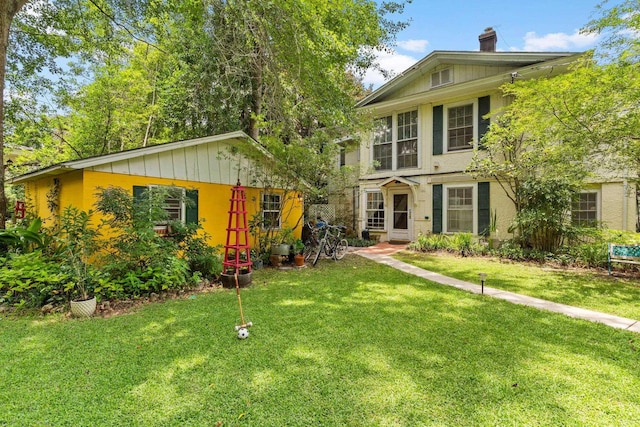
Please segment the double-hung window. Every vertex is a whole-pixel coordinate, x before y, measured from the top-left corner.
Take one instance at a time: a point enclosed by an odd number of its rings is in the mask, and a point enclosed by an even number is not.
[[[417,167],[418,147],[418,135],[417,110],[399,114],[398,114],[397,137],[397,169],[406,168]]]
[[[376,119],[373,137],[373,159],[376,170],[392,170],[418,167],[418,110],[410,111],[391,115]]]
[[[458,106],[447,108],[447,151],[454,151],[463,150],[473,148],[472,144],[474,133],[474,106],[472,104]]]
[[[384,202],[382,192],[377,191],[366,192],[366,208],[367,228],[371,230],[384,230],[385,226],[385,221]]]
[[[155,194],[161,194],[163,198],[162,201],[162,208],[166,213],[167,221],[162,221],[156,225],[165,225],[170,221],[176,221],[184,223],[198,223],[198,189],[187,189],[179,187],[156,185],[149,185],[147,186],[133,186],[133,193],[134,199],[138,202]]]
[[[474,209],[473,202],[473,186],[467,187],[448,187],[446,194],[446,203],[447,232],[473,232]]]
[[[277,229],[281,228],[281,214],[280,216],[282,202],[280,194],[266,193],[262,193],[262,215],[263,223],[265,228],[270,228]]]
[[[574,225],[585,226],[595,225],[598,220],[598,193],[594,191],[589,192],[581,192],[573,204],[571,212],[572,222]]]
[[[393,134],[392,129],[392,116],[386,116],[376,120],[374,132],[373,158],[376,170],[392,170],[392,155]]]
[[[175,221],[185,223],[186,221],[186,203],[185,188],[153,185],[152,185],[148,187],[150,192],[162,192],[163,196],[163,201],[162,208],[166,213],[167,217],[167,221]]]

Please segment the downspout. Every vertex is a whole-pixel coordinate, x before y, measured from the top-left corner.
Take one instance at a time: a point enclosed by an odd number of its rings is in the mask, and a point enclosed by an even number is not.
[[[622,229],[626,231],[627,230],[628,222],[628,217],[627,219],[628,213],[628,182],[625,178],[625,180],[623,180],[623,194],[622,217]]]

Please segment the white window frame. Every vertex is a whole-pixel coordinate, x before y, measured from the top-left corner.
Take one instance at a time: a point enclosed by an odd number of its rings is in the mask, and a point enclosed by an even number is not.
[[[478,103],[477,99],[471,99],[455,103],[447,104],[443,105],[443,153],[464,153],[470,151],[472,151],[477,144],[478,136]],[[466,106],[467,105],[472,105],[472,124],[473,128],[471,145],[470,143],[468,148],[451,150],[449,148],[449,109]]]
[[[176,190],[181,192],[181,196],[178,201],[180,205],[178,206],[179,218],[177,220],[169,218],[168,221],[178,221],[185,225],[186,221],[186,205],[185,201],[186,195],[186,189],[182,187],[171,186],[161,185],[150,185],[146,187],[151,191],[158,188],[166,189],[170,191],[174,191]],[[163,205],[163,209],[169,213],[174,211],[172,208],[166,205]],[[158,225],[168,225],[164,222],[155,224]]]
[[[421,129],[420,122],[420,109],[418,107],[410,109],[395,112],[376,118],[376,120],[391,117],[391,142],[384,141],[391,144],[391,169],[374,168],[378,172],[417,169],[421,168],[421,154],[422,148],[420,142]],[[416,138],[415,136],[417,150],[416,157],[416,166],[398,168],[398,142],[413,140],[414,138],[399,140],[398,137],[398,116],[404,114],[414,112],[416,113]],[[372,166],[376,160],[375,158],[373,146],[382,144],[378,141],[377,143],[374,135],[370,158]]]
[[[265,212],[276,213],[278,222],[276,226],[272,229],[279,230],[282,228],[282,221],[281,212],[282,208],[283,198],[282,194],[277,193],[273,192],[262,192],[261,195],[261,199],[260,210],[262,218],[263,224],[267,223],[265,222]],[[265,205],[269,202],[270,206],[273,202],[271,201],[267,202],[265,199],[266,196],[277,196],[279,201],[278,202],[279,206],[277,210],[273,209],[265,209]]]
[[[363,204],[365,213],[364,220],[365,218],[365,228],[366,228],[372,231],[384,231],[387,229],[386,224],[387,220],[386,215],[386,209],[385,205],[384,194],[379,190],[370,190],[365,192],[364,197],[365,199]],[[382,212],[383,217],[382,226],[381,228],[373,228],[369,227],[369,212]],[[369,209],[369,194],[379,194],[382,207],[378,207],[374,209]]]
[[[584,194],[595,194],[596,196],[596,202],[595,200],[596,208],[596,217],[595,221],[597,222],[601,221],[601,195],[599,190],[592,189],[594,190],[583,190],[579,192],[580,196]],[[573,225],[581,225],[579,224],[574,222],[573,219],[573,207],[572,205],[571,217],[571,221]]]
[[[381,166],[374,166],[376,171],[384,171],[393,170],[394,156],[394,131],[395,127],[394,123],[395,119],[393,114],[387,114],[389,115],[382,116],[375,119],[375,124],[374,128],[373,141],[371,152],[371,160],[372,166],[377,160],[375,154],[375,147],[385,145],[389,145],[391,148],[391,163],[390,168],[384,168]],[[379,122],[391,118],[391,126],[387,128],[386,126],[382,132],[382,126],[379,126]],[[385,138],[383,139],[379,137],[378,133]],[[385,137],[390,136],[389,140]]]
[[[473,235],[477,235],[477,214],[478,216],[477,207],[478,203],[477,198],[478,197],[477,184],[461,183],[462,184],[448,185],[443,185],[443,209],[442,216],[443,228],[443,233],[450,234],[464,232],[472,233]],[[449,190],[456,188],[471,188],[472,192],[471,201],[472,199],[472,229],[468,231],[451,231],[449,228],[448,218],[449,208]]]
[[[395,147],[394,154],[393,158],[394,170],[405,169],[412,169],[418,167],[419,153],[419,114],[418,109],[413,109],[407,111],[396,113],[395,140]],[[416,159],[415,166],[401,167],[398,165],[399,155],[399,144],[404,142],[415,141],[416,147],[416,151],[415,155]],[[400,129],[399,120],[399,116],[413,113],[415,112],[416,117],[415,126],[415,136],[410,138],[406,138],[400,139],[399,136]],[[411,127],[411,124],[404,124],[403,127]]]
[[[453,83],[453,73],[452,68],[444,68],[444,69],[431,73],[430,81],[431,87],[432,88],[440,87],[449,84]],[[449,78],[448,80],[443,82],[442,80],[442,76],[444,72],[448,72]],[[434,85],[434,78],[437,74],[437,78],[438,82]]]

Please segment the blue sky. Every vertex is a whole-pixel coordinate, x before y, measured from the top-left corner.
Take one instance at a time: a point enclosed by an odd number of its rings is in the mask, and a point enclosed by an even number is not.
[[[497,51],[583,51],[594,47],[598,41],[597,37],[582,35],[578,31],[592,19],[598,18],[601,14],[596,8],[603,0],[413,0],[413,3],[406,6],[402,19],[411,19],[410,26],[399,34],[393,54],[379,53],[379,61],[383,68],[399,73],[434,50],[475,51],[479,50],[478,37],[486,27],[492,27],[497,31]],[[365,85],[372,84],[376,87],[384,83],[382,76],[375,72],[368,72],[364,79]],[[609,0],[605,7],[620,3],[620,0]]]

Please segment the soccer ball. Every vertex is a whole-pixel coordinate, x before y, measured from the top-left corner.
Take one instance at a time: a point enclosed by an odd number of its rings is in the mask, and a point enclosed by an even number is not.
[[[244,339],[248,338],[249,334],[248,330],[245,328],[240,328],[237,333],[237,334],[238,339]]]

